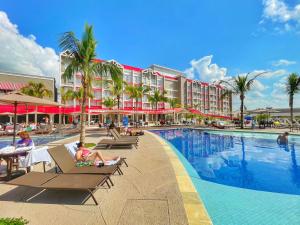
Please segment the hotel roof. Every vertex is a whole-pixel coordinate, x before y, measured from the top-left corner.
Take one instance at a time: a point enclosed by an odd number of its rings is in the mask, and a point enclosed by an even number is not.
[[[40,79],[53,80],[56,78],[52,77],[41,75],[25,74],[21,73],[8,72],[4,71],[0,71],[0,76],[3,75],[19,76],[21,77],[36,78]]]

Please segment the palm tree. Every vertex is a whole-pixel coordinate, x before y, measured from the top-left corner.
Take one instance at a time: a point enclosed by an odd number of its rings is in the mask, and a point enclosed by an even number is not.
[[[67,100],[74,100],[74,99],[78,101],[80,105],[84,102],[82,102],[83,100],[83,93],[84,91],[82,87],[81,86],[78,90],[74,91],[69,89],[69,91],[68,89],[66,93],[65,93]],[[92,98],[94,97],[91,91],[88,91],[87,96],[88,98]]]
[[[66,104],[66,101],[70,100],[74,100],[74,99],[78,101],[80,105],[82,104],[83,94],[83,88],[81,87],[76,91],[69,89],[68,89],[65,93],[63,87],[61,90],[61,100],[63,104]],[[87,95],[88,98],[92,98],[94,97],[91,91],[91,89],[89,89]]]
[[[51,90],[47,89],[45,85],[43,83],[37,82],[29,82],[28,85],[27,85],[22,88],[21,87],[21,92],[27,95],[28,95],[40,98],[49,97],[49,98],[53,96],[53,92]]]
[[[171,109],[172,107],[173,111],[173,121],[175,124],[175,110],[174,110],[175,108],[179,108],[180,106],[179,100],[176,98],[170,98],[169,100],[168,98],[168,102],[170,106]]]
[[[69,90],[65,91],[65,88],[61,87],[60,89],[61,103],[65,105],[66,105],[67,102],[70,98],[70,94],[69,94],[71,90]],[[63,112],[62,116],[63,120],[63,124],[65,124],[65,115]]]
[[[138,107],[138,100],[140,99],[151,90],[149,89],[151,88],[143,86],[143,84],[142,84],[138,86],[131,85],[127,85],[125,89],[126,93],[128,94],[130,98],[135,99],[135,109],[139,108]]]
[[[62,50],[70,54],[70,63],[65,70],[63,74],[63,79],[68,79],[72,78],[75,73],[81,73],[82,94],[81,115],[81,123],[80,142],[85,142],[86,108],[86,102],[88,95],[89,91],[92,87],[92,82],[96,76],[102,76],[105,74],[121,74],[122,72],[119,67],[112,63],[108,62],[99,62],[96,58],[96,47],[97,43],[94,37],[93,28],[92,26],[86,25],[81,41],[77,38],[73,32],[65,32],[61,37],[59,45]]]
[[[167,92],[165,90],[161,93],[159,90],[155,90],[153,95],[151,96],[150,94],[148,97],[149,102],[152,104],[152,108],[154,104],[155,108],[155,110],[158,110],[158,103],[161,102],[166,102],[169,100],[164,96]],[[156,113],[156,121],[158,120],[158,116]]]
[[[34,82],[30,81],[27,85],[22,88],[21,88],[20,92],[30,96],[41,98],[47,97],[50,98],[53,96],[53,92],[46,87],[43,83],[39,82]],[[35,113],[34,118],[35,118],[34,121],[37,122],[37,113]],[[28,114],[26,114],[26,124],[28,121]],[[37,105],[36,107],[36,112],[37,110]]]
[[[286,90],[289,96],[289,100],[290,114],[290,119],[292,124],[290,125],[292,126],[291,129],[293,129],[293,111],[294,99],[294,95],[298,93],[300,89],[300,78],[298,74],[297,73],[293,73],[288,76],[286,86]]]
[[[111,74],[111,82],[110,80],[106,81],[109,83],[111,92],[113,96],[115,96],[117,101],[118,115],[118,126],[120,122],[119,114],[120,104],[121,95],[123,94],[123,86],[127,84],[123,79],[122,73],[113,73],[115,74]]]
[[[248,91],[250,91],[254,84],[255,79],[265,73],[266,72],[264,72],[257,74],[251,78],[249,77],[250,73],[249,73],[245,75],[239,75],[231,80],[227,81],[228,80],[222,80],[218,83],[223,84],[225,84],[227,87],[222,96],[222,98],[226,97],[227,96],[231,96],[232,94],[237,95],[239,95],[241,102],[240,107],[240,111],[241,129],[245,128],[244,127],[244,104],[245,96]]]
[[[104,100],[102,103],[104,106],[111,110],[113,109],[113,107],[117,105],[117,103],[115,99],[109,97],[105,99]],[[112,118],[111,119],[112,121]]]

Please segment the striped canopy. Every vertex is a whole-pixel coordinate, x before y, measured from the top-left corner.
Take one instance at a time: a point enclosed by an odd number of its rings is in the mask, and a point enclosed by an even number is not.
[[[18,90],[26,86],[28,84],[24,83],[17,83],[6,81],[1,81],[0,84],[0,90],[11,91]]]

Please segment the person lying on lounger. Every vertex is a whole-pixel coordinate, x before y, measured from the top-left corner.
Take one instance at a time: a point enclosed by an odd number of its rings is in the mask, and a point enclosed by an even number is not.
[[[117,163],[120,159],[120,157],[118,156],[109,157],[107,156],[104,157],[99,151],[95,152],[92,153],[91,151],[83,146],[82,142],[79,142],[77,145],[78,148],[76,152],[75,158],[77,162],[93,161],[94,163],[94,165],[99,165],[100,162],[104,163],[104,165],[112,165]]]
[[[139,136],[144,135],[144,131],[137,129],[132,129],[128,128],[126,132],[131,136]]]

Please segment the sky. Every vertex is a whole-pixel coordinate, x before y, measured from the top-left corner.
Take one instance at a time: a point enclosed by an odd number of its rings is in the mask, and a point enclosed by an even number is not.
[[[300,0],[200,0],[155,0],[149,1],[129,0],[125,1],[121,0],[100,1],[96,0],[45,0],[41,1],[33,0],[20,1],[0,0],[0,71],[5,71],[52,76],[57,76],[59,53],[58,41],[61,34],[67,31],[74,31],[80,39],[85,23],[94,25],[95,36],[98,42],[97,51],[98,58],[107,59],[114,59],[123,64],[146,68],[152,64],[157,64],[183,71],[190,78],[211,82],[247,73],[255,74],[264,71],[269,71],[255,83],[252,91],[246,95],[246,108],[251,109],[262,107],[288,107],[288,99],[285,93],[285,82],[288,74],[299,71],[300,59]],[[300,97],[296,96],[295,106],[300,108]],[[234,108],[238,108],[239,100],[234,98]]]

